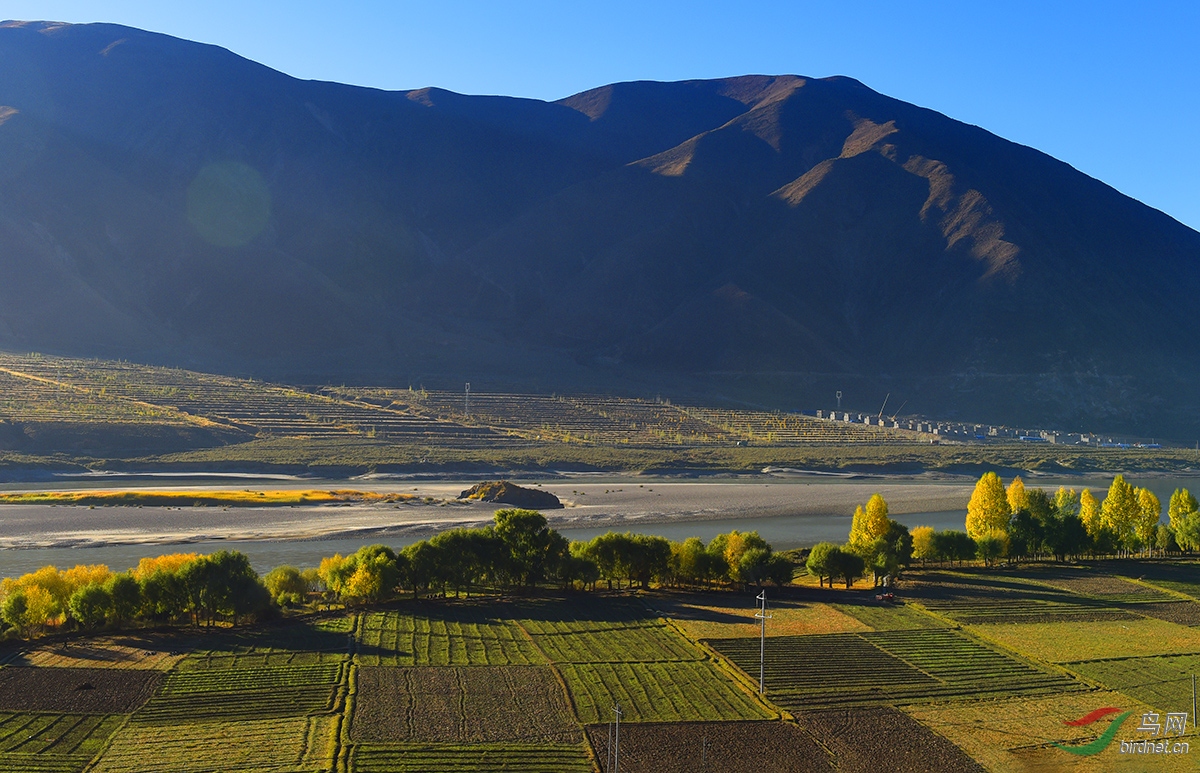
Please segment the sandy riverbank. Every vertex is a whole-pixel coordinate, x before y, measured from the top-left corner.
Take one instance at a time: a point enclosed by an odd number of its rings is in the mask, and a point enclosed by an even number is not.
[[[453,501],[468,484],[461,482],[427,482],[384,485],[339,481],[336,487],[396,491],[414,494],[420,499],[402,504],[315,506],[275,508],[230,507],[97,507],[18,505],[0,506],[0,548],[67,547],[130,544],[169,544],[216,540],[293,540],[395,534],[426,534],[458,526],[482,525],[490,520],[497,505]],[[643,480],[545,482],[540,487],[557,495],[567,507],[545,512],[552,525],[560,528],[587,527],[637,528],[641,525],[725,519],[805,515],[847,516],[873,493],[883,494],[893,515],[964,510],[973,485],[965,482],[892,482],[869,480],[739,482],[649,481]]]

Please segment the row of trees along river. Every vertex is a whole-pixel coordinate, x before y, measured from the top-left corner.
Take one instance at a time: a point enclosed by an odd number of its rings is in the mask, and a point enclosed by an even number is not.
[[[351,555],[326,557],[315,570],[280,565],[260,578],[242,553],[223,550],[211,555],[175,554],[143,559],[128,572],[113,573],[104,565],[81,565],[62,571],[52,566],[0,582],[0,624],[7,636],[28,636],[53,630],[173,623],[210,626],[278,613],[279,608],[316,604],[356,605],[384,601],[404,593],[470,594],[475,591],[524,593],[540,585],[594,590],[601,581],[608,588],[659,585],[690,586],[715,583],[749,585],[791,583],[795,563],[772,549],[756,532],[719,534],[706,544],[695,537],[678,543],[657,536],[609,532],[585,542],[568,542],[537,511],[508,509],[495,512],[494,523],[485,528],[448,530],[396,552],[384,545],[364,546]]]
[[[936,531],[927,525],[910,529],[889,517],[886,501],[877,494],[855,512],[847,544],[840,546],[824,541],[810,551],[806,564],[808,572],[824,581],[844,580],[848,588],[869,570],[877,582],[889,575],[895,576],[915,559],[923,563],[979,560],[990,566],[1003,560],[1012,561],[1054,559],[1059,561],[1079,557],[1148,555],[1200,550],[1200,505],[1186,488],[1176,489],[1168,503],[1168,524],[1161,523],[1162,507],[1158,497],[1147,489],[1134,487],[1118,474],[1101,502],[1087,488],[1080,491],[1061,487],[1052,495],[1040,488],[1026,488],[1021,478],[1016,476],[1006,488],[997,473],[988,472],[979,479],[969,501],[964,532],[954,530]]]
[[[695,537],[678,542],[651,535],[608,532],[587,541],[568,542],[537,511],[510,509],[496,511],[493,524],[481,529],[451,529],[397,551],[382,545],[364,546],[351,555],[326,557],[315,570],[280,565],[260,578],[244,554],[225,550],[207,556],[181,553],[142,559],[135,568],[116,574],[103,565],[81,565],[62,571],[52,566],[0,582],[0,636],[29,636],[53,630],[113,628],[150,624],[231,625],[308,604],[351,605],[381,602],[402,594],[496,592],[523,593],[541,585],[581,589],[664,586],[687,587],[786,585],[794,579],[796,553],[778,554],[755,532],[730,531],[705,542]],[[1007,488],[994,472],[979,479],[968,506],[965,532],[918,527],[911,529],[889,517],[886,501],[878,493],[856,510],[846,545],[820,543],[808,553],[805,567],[822,585],[840,578],[849,587],[870,570],[877,583],[917,561],[1013,561],[1088,556],[1122,556],[1200,550],[1200,506],[1186,489],[1175,490],[1168,507],[1169,524],[1161,524],[1161,504],[1151,491],[1134,488],[1117,475],[1102,503],[1088,491],[1027,489],[1018,476]]]

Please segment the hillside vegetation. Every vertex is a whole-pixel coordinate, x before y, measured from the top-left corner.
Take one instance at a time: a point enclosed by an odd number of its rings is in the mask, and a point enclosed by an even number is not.
[[[920,433],[821,420],[798,414],[693,406],[615,396],[472,393],[468,403],[461,394],[412,388],[297,387],[178,369],[38,355],[0,354],[0,464],[9,470],[62,469],[268,470],[338,474],[396,471],[552,470],[557,469],[670,472],[758,471],[768,466],[805,469],[916,472],[929,469],[972,472],[983,467],[1079,472],[1188,469],[1200,463],[1200,455],[1185,449],[1114,449],[1004,443],[930,445],[930,437]]]

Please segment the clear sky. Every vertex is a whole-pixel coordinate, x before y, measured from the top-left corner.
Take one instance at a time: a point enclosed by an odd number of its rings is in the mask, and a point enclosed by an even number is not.
[[[1200,0],[1126,2],[1062,0],[920,0],[916,2],[722,2],[626,1],[489,2],[372,0],[334,2],[305,0],[3,0],[0,15],[9,18],[115,22],[218,45],[294,76],[400,90],[433,85],[461,92],[554,99],[618,80],[710,78],[751,73],[852,76],[883,93],[933,109],[1055,156],[1200,230]]]

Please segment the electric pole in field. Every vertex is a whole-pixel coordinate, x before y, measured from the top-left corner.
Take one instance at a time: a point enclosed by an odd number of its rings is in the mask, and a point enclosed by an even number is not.
[[[609,728],[608,761],[608,773],[619,773],[619,729],[620,719],[623,713],[618,703],[614,703],[612,710],[614,713],[614,723],[610,723]]]
[[[760,678],[759,691],[760,695],[765,695],[765,624],[767,619],[771,619],[772,615],[767,614],[765,588],[756,599],[761,602],[761,609],[755,614],[755,618],[759,619],[760,623]]]
[[[464,414],[469,417],[469,405],[470,387],[470,383],[466,382],[465,386],[464,401]]]
[[[841,411],[842,391],[838,390],[835,395],[837,402],[837,410]]]

